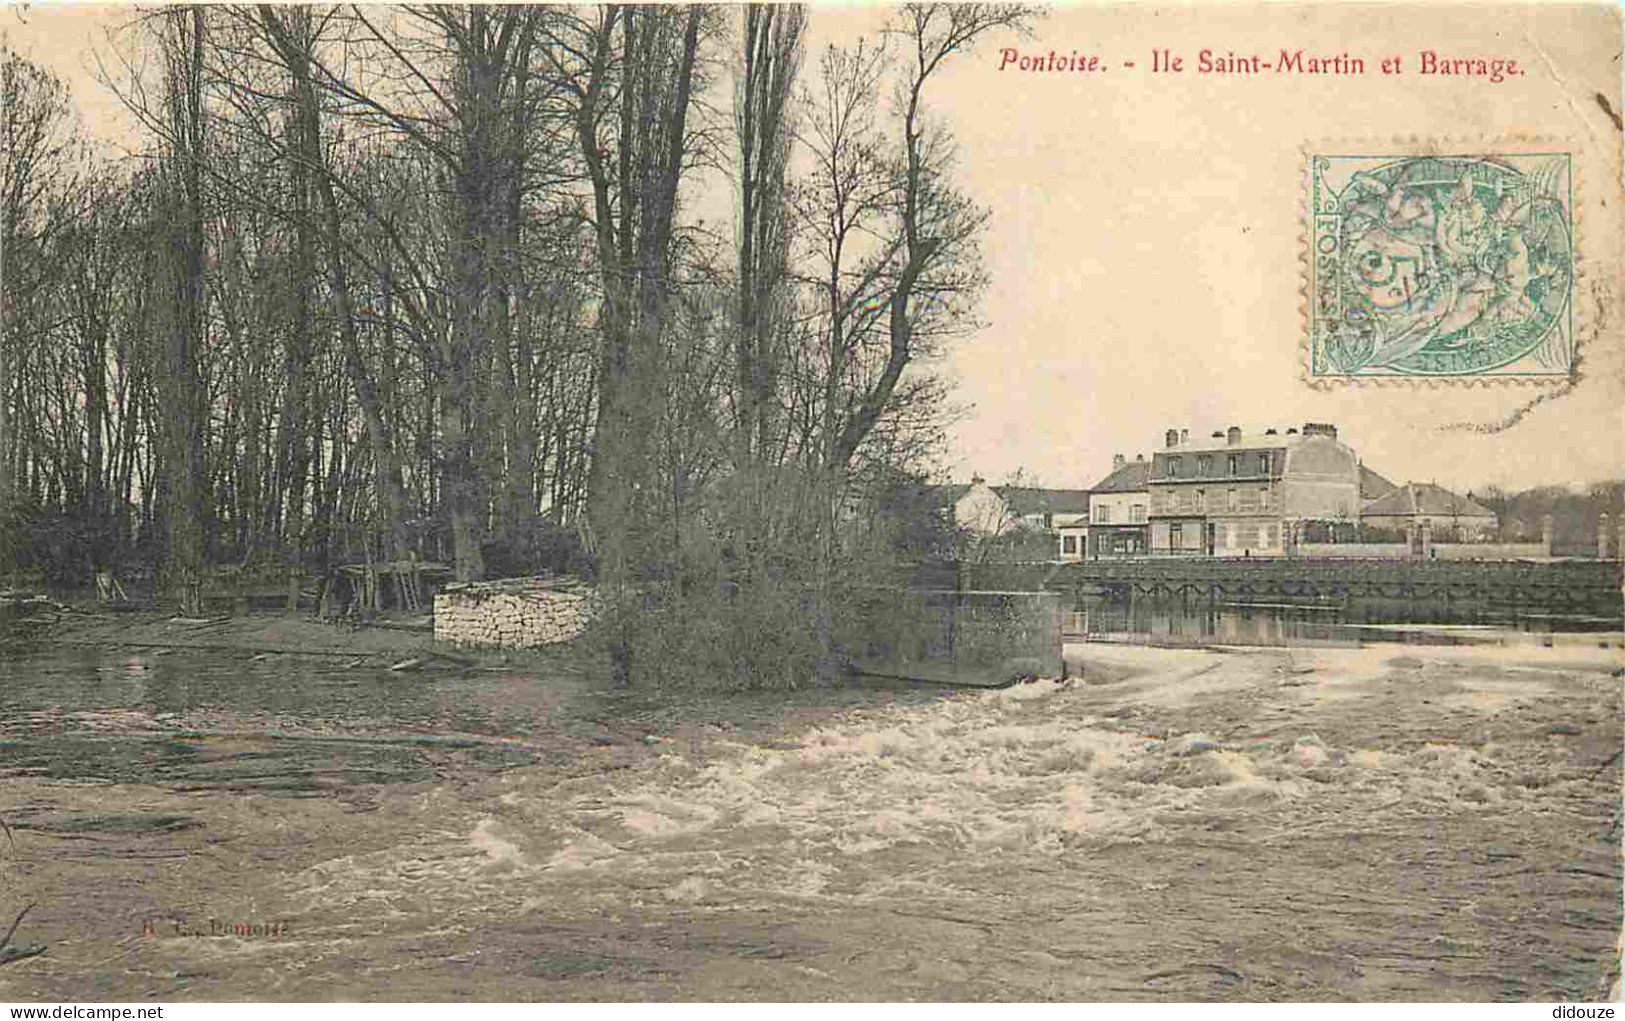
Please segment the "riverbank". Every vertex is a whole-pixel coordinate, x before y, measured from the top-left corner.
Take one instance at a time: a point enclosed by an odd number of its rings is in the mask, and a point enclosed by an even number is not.
[[[432,624],[427,617],[387,617],[365,627],[320,620],[305,614],[256,612],[251,614],[190,618],[157,611],[104,612],[69,606],[60,606],[13,622],[5,637],[12,641],[34,640],[59,645],[134,649],[193,649],[214,651],[338,657],[399,657],[432,650]]]
[[[224,698],[184,684],[219,668],[219,652],[95,653],[86,695],[23,712],[8,685],[0,811],[13,825],[1,914],[35,903],[16,939],[48,943],[47,953],[0,969],[0,999],[1343,999],[1597,999],[1618,975],[1622,713],[1619,651],[1574,645],[1551,649],[1409,648],[1214,651],[1085,646],[1082,680],[989,692],[837,691],[665,700],[538,673],[471,670],[410,676],[312,658],[281,704],[265,685],[296,662],[230,660],[231,670],[259,671]],[[123,769],[118,748],[141,743],[174,751]]]

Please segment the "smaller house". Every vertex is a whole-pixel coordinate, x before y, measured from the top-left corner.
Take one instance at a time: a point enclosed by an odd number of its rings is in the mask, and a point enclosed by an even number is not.
[[[989,486],[981,476],[976,476],[957,498],[953,506],[953,520],[957,527],[981,536],[1002,536],[1020,533],[1036,536],[1046,533],[1057,535],[1057,546],[1064,558],[1069,539],[1074,550],[1081,549],[1082,537],[1088,521],[1090,492],[1082,489],[1053,489],[1024,486]]]
[[[1012,516],[1026,529],[1038,531],[1055,531],[1064,527],[1086,524],[1089,508],[1089,491],[1080,489],[1048,489],[1035,487],[1003,486],[996,490],[1004,500]]]
[[[1085,536],[1074,553],[1063,548],[1063,559],[1097,558],[1103,556],[1126,556],[1144,553],[1147,548],[1147,517],[1150,500],[1149,482],[1151,463],[1141,454],[1131,461],[1120,454],[1114,456],[1112,471],[1091,489],[1090,514]]]
[[[1003,498],[993,487],[988,486],[984,478],[977,474],[953,503],[952,521],[956,527],[978,535],[991,536],[1004,534],[1015,528],[1015,519]]]
[[[1432,483],[1407,483],[1365,504],[1361,514],[1362,523],[1371,527],[1406,532],[1427,522],[1438,537],[1451,536],[1462,542],[1486,541],[1495,537],[1498,529],[1498,520],[1492,511],[1468,497],[1461,496]]]

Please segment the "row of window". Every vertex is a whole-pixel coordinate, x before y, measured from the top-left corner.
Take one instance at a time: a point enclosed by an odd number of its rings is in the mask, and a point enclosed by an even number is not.
[[[1225,525],[1210,524],[1205,526],[1197,524],[1187,530],[1177,521],[1169,524],[1169,548],[1176,550],[1185,549],[1200,550],[1209,548],[1248,552],[1254,549],[1273,549],[1280,543],[1280,529],[1278,524],[1236,523]]]
[[[1107,504],[1097,504],[1092,507],[1093,514],[1092,521],[1097,524],[1113,524],[1113,508]],[[1136,503],[1129,506],[1128,524],[1140,524],[1146,522],[1146,505]]]
[[[1138,553],[1143,550],[1143,542],[1138,533],[1109,533],[1098,537],[1096,544],[1096,552],[1104,554],[1119,554]],[[1062,555],[1081,555],[1086,552],[1083,536],[1067,534],[1061,538]]]
[[[1267,475],[1271,472],[1271,455],[1266,452],[1253,455],[1235,453],[1227,455],[1227,475],[1234,476],[1244,474],[1247,456],[1256,456],[1256,473]],[[1209,477],[1213,475],[1213,455],[1204,454],[1195,456],[1195,477]],[[1166,478],[1180,478],[1183,467],[1183,458],[1179,454],[1166,457]]]
[[[1205,513],[1210,510],[1221,510],[1221,505],[1210,506],[1205,489],[1157,489],[1152,491],[1151,502],[1152,513],[1162,514],[1192,512]],[[1256,488],[1230,488],[1226,492],[1222,509],[1231,512],[1251,512],[1269,509],[1271,500],[1269,487]]]

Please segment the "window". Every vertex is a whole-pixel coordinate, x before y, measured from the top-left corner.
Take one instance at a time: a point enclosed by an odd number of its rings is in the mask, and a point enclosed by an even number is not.
[[[1181,458],[1177,456],[1167,458],[1168,478],[1178,478],[1180,474],[1181,462]]]
[[[1227,510],[1234,512],[1238,510],[1239,506],[1239,491],[1233,488],[1228,490],[1227,495]]]
[[[1205,492],[1202,490],[1195,490],[1193,496],[1192,509],[1198,512],[1205,512]]]
[[[1161,514],[1167,512],[1168,508],[1168,491],[1160,488],[1155,490],[1151,494],[1151,504],[1152,512]]]
[[[1259,489],[1259,505],[1261,509],[1269,510],[1270,504],[1270,490],[1266,488]]]
[[[1169,525],[1169,549],[1182,549],[1182,531],[1180,523],[1176,522]]]
[[[1279,545],[1279,526],[1275,524],[1268,524],[1265,529],[1265,542],[1266,546],[1273,548]]]
[[[1130,507],[1130,522],[1138,524],[1146,522],[1146,506],[1143,504],[1132,504]]]
[[[1270,473],[1270,455],[1267,453],[1263,453],[1258,456],[1258,473],[1266,475]]]
[[[1077,545],[1077,537],[1069,534],[1062,537],[1062,550],[1063,554],[1076,554],[1078,550]]]
[[[1200,476],[1206,476],[1211,473],[1212,459],[1210,455],[1203,455],[1198,457],[1197,462],[1197,474]]]
[[[1111,523],[1110,505],[1101,504],[1094,506],[1094,522],[1098,524],[1107,524]]]
[[[1232,477],[1240,473],[1240,455],[1232,454],[1228,456],[1228,472]]]

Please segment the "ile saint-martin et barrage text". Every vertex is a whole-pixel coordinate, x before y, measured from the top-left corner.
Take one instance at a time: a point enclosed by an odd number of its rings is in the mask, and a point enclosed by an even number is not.
[[[1153,49],[1150,61],[1122,60],[1119,65],[1125,69],[1143,68],[1153,73],[1231,76],[1286,75],[1357,76],[1369,73],[1481,78],[1496,84],[1526,74],[1518,59],[1505,57],[1449,56],[1427,48],[1412,56],[1397,54],[1369,59],[1347,53],[1313,53],[1300,49],[1279,49],[1273,60],[1260,53],[1242,54],[1232,50],[1219,52],[1203,47],[1193,59],[1169,49]],[[998,71],[1041,73],[1102,73],[1111,67],[1101,54],[1078,51],[1023,52],[1012,46],[999,50]]]

